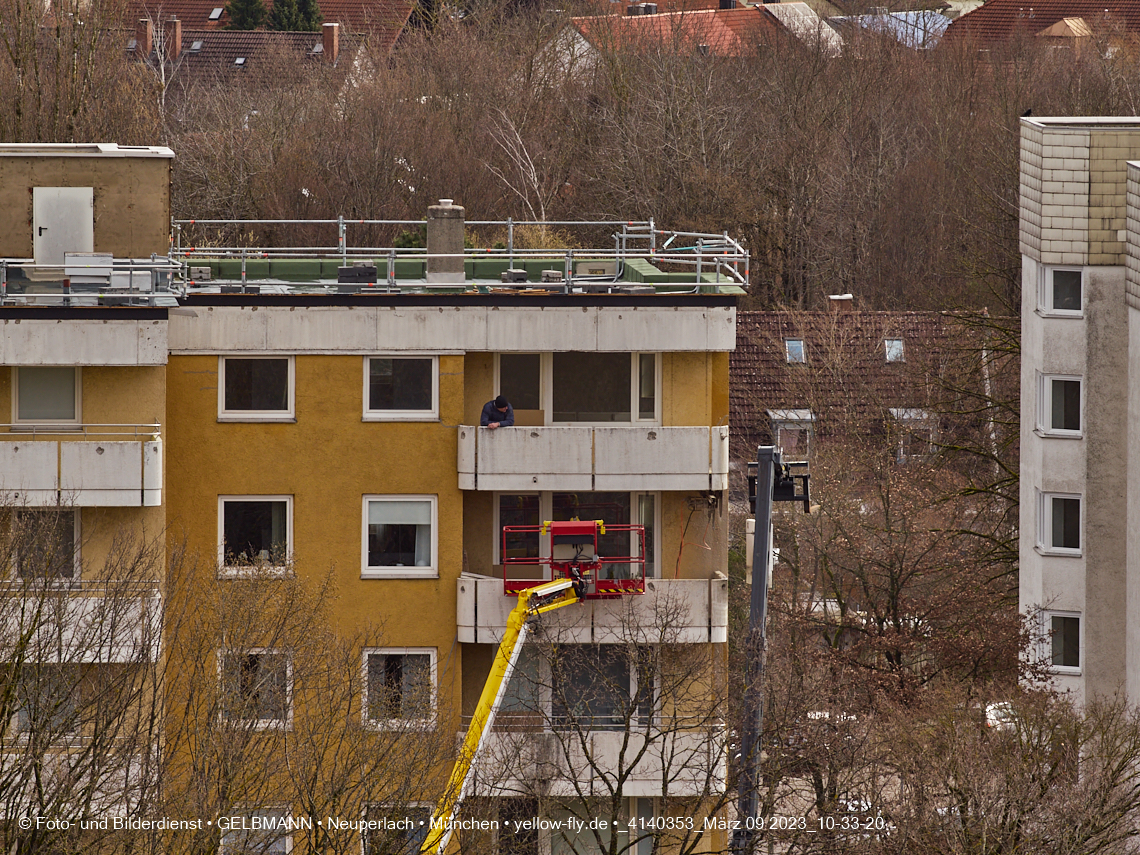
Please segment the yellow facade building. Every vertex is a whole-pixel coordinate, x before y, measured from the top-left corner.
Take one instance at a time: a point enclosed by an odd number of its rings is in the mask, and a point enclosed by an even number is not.
[[[612,525],[644,526],[607,541],[613,578],[646,574],[645,594],[599,597],[549,616],[523,656],[486,747],[467,812],[491,825],[466,830],[452,840],[456,849],[535,854],[624,850],[640,854],[697,840],[697,852],[726,846],[726,834],[703,825],[731,800],[725,793],[729,353],[735,342],[735,302],[743,255],[725,262],[726,245],[696,251],[696,271],[662,273],[663,259],[622,247],[615,262],[575,281],[575,268],[558,255],[545,259],[571,275],[539,281],[539,257],[527,259],[531,282],[504,287],[468,260],[464,271],[434,272],[432,258],[378,260],[382,283],[348,284],[324,277],[352,260],[342,254],[286,267],[221,252],[168,254],[165,234],[113,245],[98,205],[121,183],[121,154],[67,173],[74,151],[9,152],[0,146],[0,165],[31,156],[52,163],[2,172],[26,197],[43,173],[55,188],[94,187],[92,242],[40,250],[42,258],[27,258],[23,242],[8,247],[0,319],[0,400],[12,401],[9,424],[0,430],[0,486],[12,516],[34,511],[72,519],[73,568],[62,574],[69,597],[111,571],[114,535],[127,531],[163,533],[167,556],[153,576],[167,610],[167,651],[143,659],[156,665],[166,717],[182,717],[168,741],[183,746],[162,760],[198,784],[180,792],[206,813],[311,816],[321,827],[200,829],[166,834],[168,850],[216,845],[234,853],[260,840],[268,851],[411,852],[444,782],[456,736],[465,727],[514,601],[503,577],[539,578],[550,539],[538,533],[507,533],[549,519],[602,519]],[[512,402],[516,424],[496,430],[479,425],[482,405],[501,394]],[[177,649],[190,621],[220,633],[197,648]],[[169,151],[134,151],[135,169],[169,166]],[[168,207],[169,192],[161,170],[138,185]],[[419,753],[403,764],[377,758],[402,738]],[[298,769],[344,769],[302,786]],[[232,772],[266,745],[259,772]],[[339,829],[323,825],[333,815],[374,825]],[[224,755],[232,765],[222,786],[211,777]],[[504,557],[534,558],[533,565],[504,567]],[[352,765],[377,770],[373,788]],[[578,820],[606,818],[604,833]]]

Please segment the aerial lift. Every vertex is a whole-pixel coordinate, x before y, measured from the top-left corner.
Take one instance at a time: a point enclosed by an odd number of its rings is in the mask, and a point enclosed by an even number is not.
[[[531,626],[540,615],[593,598],[613,598],[624,594],[644,592],[644,527],[640,525],[607,525],[601,520],[544,521],[541,526],[507,526],[503,531],[504,590],[506,594],[517,594],[518,602],[509,615],[504,633],[445,791],[436,808],[421,850],[422,855],[444,855],[450,838],[454,820],[473,782],[477,762],[490,732]],[[515,532],[550,537],[550,555],[544,557],[507,555],[506,541]],[[629,532],[641,544],[636,555],[601,557],[597,540],[608,532]],[[551,579],[547,581],[507,579],[509,568],[518,565],[548,567]],[[605,567],[616,565],[639,569],[621,578],[600,578]]]

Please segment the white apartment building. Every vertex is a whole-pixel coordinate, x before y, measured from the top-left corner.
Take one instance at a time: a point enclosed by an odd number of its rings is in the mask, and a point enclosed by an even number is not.
[[[1020,609],[1040,617],[1041,653],[1053,671],[1057,688],[1072,692],[1078,702],[1123,691],[1132,699],[1140,698],[1140,473],[1131,464],[1140,465],[1140,370],[1130,371],[1140,352],[1140,284],[1140,166],[1127,161],[1140,159],[1140,118],[1035,118],[1021,120],[1020,250],[1022,255]]]

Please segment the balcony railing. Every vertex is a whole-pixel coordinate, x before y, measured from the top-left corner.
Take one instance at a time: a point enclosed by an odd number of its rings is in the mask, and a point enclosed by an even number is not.
[[[727,578],[718,574],[710,579],[645,579],[645,593],[610,599],[589,599],[580,604],[545,614],[542,619],[545,633],[553,640],[563,643],[619,644],[634,641],[641,644],[700,643],[724,643],[727,639],[728,607]],[[505,595],[501,578],[465,573],[457,581],[458,605],[458,641],[468,643],[498,643],[503,635],[509,613],[518,602],[515,596]]]
[[[162,505],[163,462],[160,424],[94,424],[52,425],[0,424],[0,492],[10,503],[35,507],[62,505],[77,506],[153,507]]]
[[[539,491],[544,490],[599,491],[617,490],[718,491],[728,488],[728,427],[590,426],[515,427],[495,430],[461,424],[458,433],[459,489],[487,491]]]

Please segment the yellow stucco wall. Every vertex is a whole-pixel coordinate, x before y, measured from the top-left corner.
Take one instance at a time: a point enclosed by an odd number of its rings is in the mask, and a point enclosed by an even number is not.
[[[146,257],[153,253],[164,255],[169,251],[170,217],[170,175],[172,159],[160,157],[0,157],[0,257],[32,257],[33,187],[92,187],[94,206],[94,249],[98,252],[111,252],[117,257]]]
[[[168,404],[171,426],[167,447],[168,513],[172,545],[184,537],[191,550],[207,563],[217,559],[218,495],[293,495],[294,558],[297,574],[320,580],[331,566],[339,595],[335,616],[345,629],[381,625],[387,643],[438,648],[442,696],[449,691],[443,679],[458,680],[458,653],[451,653],[455,636],[456,580],[462,568],[462,499],[456,476],[456,425],[463,415],[463,357],[440,356],[440,422],[362,422],[364,359],[360,356],[301,356],[295,359],[296,422],[286,424],[217,422],[218,356],[171,356],[168,372]],[[363,513],[362,496],[373,494],[433,494],[438,496],[438,579],[361,579]]]

